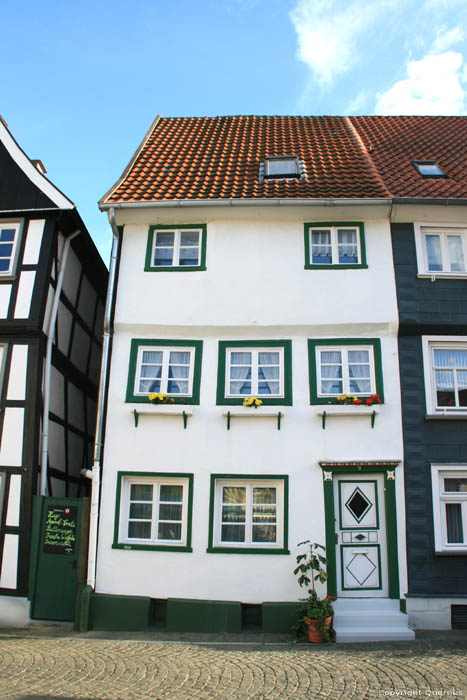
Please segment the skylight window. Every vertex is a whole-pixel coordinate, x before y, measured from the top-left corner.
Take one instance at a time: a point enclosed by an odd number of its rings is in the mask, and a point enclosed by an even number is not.
[[[447,176],[440,166],[435,161],[431,160],[424,161],[413,161],[414,166],[422,177],[447,177]]]
[[[280,156],[276,157],[271,157],[265,158],[264,165],[264,176],[266,179],[277,178],[295,178],[300,177],[299,161],[297,157],[293,156]]]

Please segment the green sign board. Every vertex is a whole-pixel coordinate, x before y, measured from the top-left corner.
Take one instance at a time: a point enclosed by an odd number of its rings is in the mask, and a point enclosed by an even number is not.
[[[54,505],[48,505],[43,533],[43,553],[72,555],[74,554],[77,535],[78,514],[78,506]]]

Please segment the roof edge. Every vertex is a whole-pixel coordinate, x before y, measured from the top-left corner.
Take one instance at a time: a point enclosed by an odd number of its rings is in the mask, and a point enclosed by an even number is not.
[[[146,133],[120,177],[115,183],[103,196],[98,202],[98,206],[102,209],[102,205],[105,201],[125,180],[128,176],[134,164],[156,127],[162,117],[162,114],[158,114],[154,120]]]
[[[32,183],[60,209],[75,209],[76,205],[43,174],[39,171],[15,139],[7,126],[5,120],[0,120],[0,139],[11,157]]]
[[[143,201],[133,202],[115,202],[105,203],[101,200],[98,207],[103,211],[113,209],[132,209],[157,207],[176,208],[210,206],[310,206],[327,206],[329,207],[346,205],[355,206],[359,205],[372,206],[383,205],[390,206],[394,200],[390,197],[388,198],[362,199],[338,199],[334,198],[320,199],[303,198],[297,199],[234,199],[162,200]]]

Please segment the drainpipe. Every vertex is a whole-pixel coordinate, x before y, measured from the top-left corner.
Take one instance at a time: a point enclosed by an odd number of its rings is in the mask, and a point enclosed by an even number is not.
[[[41,466],[40,479],[40,495],[43,496],[47,495],[48,457],[49,421],[50,391],[51,362],[54,333],[64,276],[71,240],[81,233],[80,229],[75,231],[65,239],[61,257],[55,291],[47,331],[47,343],[44,369],[43,388],[43,398],[44,402],[43,409],[42,429],[41,440],[41,457],[40,462]]]
[[[86,476],[92,480],[89,533],[88,570],[87,585],[94,589],[96,580],[97,543],[98,531],[99,499],[103,440],[105,400],[107,389],[110,353],[110,346],[112,333],[111,320],[115,290],[119,242],[119,232],[115,222],[115,210],[111,208],[108,214],[113,236],[108,285],[104,319],[103,344],[97,410],[93,465],[92,470],[82,470],[82,474]]]

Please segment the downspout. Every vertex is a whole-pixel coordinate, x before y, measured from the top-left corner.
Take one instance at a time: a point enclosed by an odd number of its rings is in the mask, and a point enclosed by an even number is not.
[[[53,301],[47,331],[47,343],[44,369],[43,388],[43,411],[41,443],[41,452],[40,493],[41,497],[47,495],[48,457],[49,427],[50,389],[51,364],[54,333],[64,276],[70,244],[72,239],[80,234],[81,230],[76,230],[66,238],[63,247]]]
[[[83,469],[83,474],[92,480],[89,533],[88,568],[87,585],[94,590],[96,579],[97,547],[100,485],[104,426],[105,400],[107,389],[110,354],[110,346],[112,333],[111,320],[115,290],[119,242],[119,232],[115,222],[115,210],[111,208],[108,214],[113,236],[106,303],[105,307],[102,356],[97,407],[96,430],[92,471]]]

